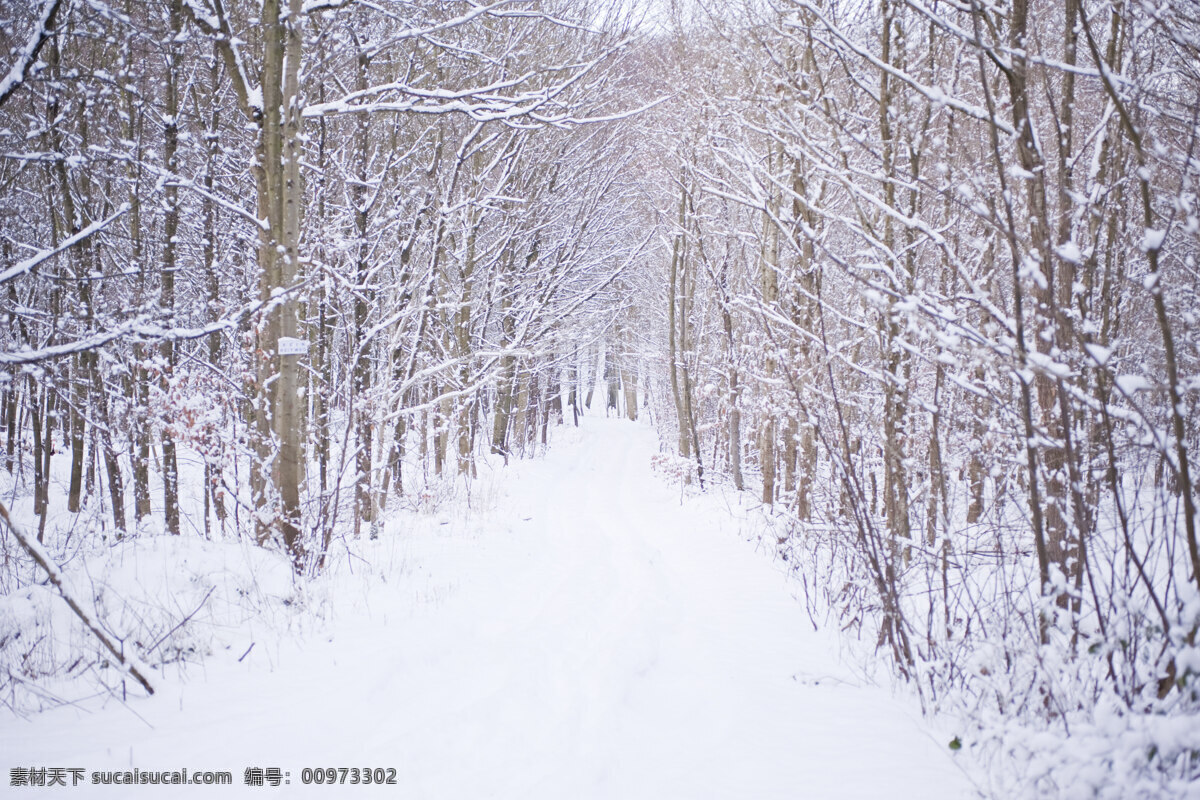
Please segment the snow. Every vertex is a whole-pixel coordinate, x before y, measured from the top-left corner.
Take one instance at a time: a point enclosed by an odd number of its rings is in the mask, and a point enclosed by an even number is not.
[[[1111,356],[1112,352],[1111,348],[1106,347],[1095,343],[1084,343],[1084,348],[1088,354],[1095,362],[1098,366],[1102,367],[1107,364]]]
[[[329,620],[302,634],[272,637],[250,626],[221,632],[229,644],[181,677],[168,670],[156,677],[156,696],[91,700],[0,725],[0,746],[10,766],[83,766],[87,770],[142,769],[230,770],[239,788],[245,767],[279,767],[290,773],[292,794],[331,796],[333,790],[299,786],[303,767],[396,767],[398,784],[382,791],[397,797],[670,798],[966,798],[977,794],[947,745],[953,734],[932,732],[911,699],[871,684],[838,659],[838,631],[816,631],[784,570],[754,544],[759,511],[738,508],[738,496],[717,491],[697,498],[651,473],[656,440],[648,426],[590,417],[578,431],[566,429],[545,458],[482,471],[470,502],[445,507],[435,516],[412,511],[393,518],[379,542],[351,541],[308,598]],[[73,791],[86,796],[129,796],[120,787],[88,786]],[[159,787],[155,797],[189,792]],[[380,792],[360,785],[353,794]]]
[[[1057,379],[1065,379],[1071,377],[1072,372],[1069,366],[1060,362],[1056,361],[1049,355],[1034,351],[1027,354],[1028,362],[1038,371],[1048,375]]]
[[[1056,251],[1060,258],[1069,263],[1079,265],[1083,265],[1083,256],[1077,242],[1070,240],[1060,245],[1059,245]]]
[[[1119,390],[1126,395],[1131,395],[1139,391],[1145,391],[1154,388],[1152,384],[1145,376],[1132,374],[1122,374],[1115,377],[1115,382]]]
[[[1166,234],[1166,229],[1160,229],[1146,228],[1144,238],[1142,244],[1142,249],[1147,252],[1156,251],[1161,250]]]

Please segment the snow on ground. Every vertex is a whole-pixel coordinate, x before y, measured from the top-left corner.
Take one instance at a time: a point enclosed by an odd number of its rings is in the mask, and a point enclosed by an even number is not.
[[[836,634],[816,633],[784,572],[746,539],[746,517],[716,495],[686,499],[649,470],[655,434],[647,427],[616,420],[586,419],[581,430],[564,429],[546,457],[481,474],[472,509],[435,517],[399,516],[378,543],[351,543],[360,560],[341,561],[326,587],[328,624],[251,649],[219,650],[181,680],[167,673],[153,699],[94,701],[0,724],[3,765],[149,770],[229,770],[238,792],[280,792],[242,787],[245,767],[278,767],[291,774],[286,796],[356,797],[379,787],[300,786],[303,767],[395,767],[397,786],[383,788],[389,796],[408,798],[920,798],[969,798],[977,794],[947,747],[948,734],[933,734],[912,703],[863,682],[838,662]],[[81,787],[70,796],[210,796],[231,792],[213,787]]]

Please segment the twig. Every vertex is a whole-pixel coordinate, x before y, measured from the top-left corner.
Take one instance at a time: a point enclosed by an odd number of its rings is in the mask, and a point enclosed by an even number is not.
[[[170,636],[189,621],[204,605],[213,592],[216,586],[210,588],[199,604],[195,609],[180,620],[180,622],[167,632],[149,648],[146,650],[147,654],[152,652],[158,647]]]

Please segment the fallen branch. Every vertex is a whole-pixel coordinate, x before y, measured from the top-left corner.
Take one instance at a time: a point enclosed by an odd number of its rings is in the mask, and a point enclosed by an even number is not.
[[[135,656],[126,656],[112,639],[105,633],[76,600],[64,582],[61,570],[51,560],[38,542],[32,539],[11,520],[7,508],[0,502],[0,519],[12,533],[20,545],[48,575],[50,581],[67,604],[83,623],[113,656],[117,666],[144,687],[148,694],[153,695],[155,690],[145,676],[146,669]]]

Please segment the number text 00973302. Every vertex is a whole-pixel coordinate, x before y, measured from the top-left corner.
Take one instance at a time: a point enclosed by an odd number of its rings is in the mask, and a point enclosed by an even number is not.
[[[301,769],[301,783],[306,784],[379,784],[396,785],[396,768],[373,768],[346,767],[338,768],[307,768]]]

